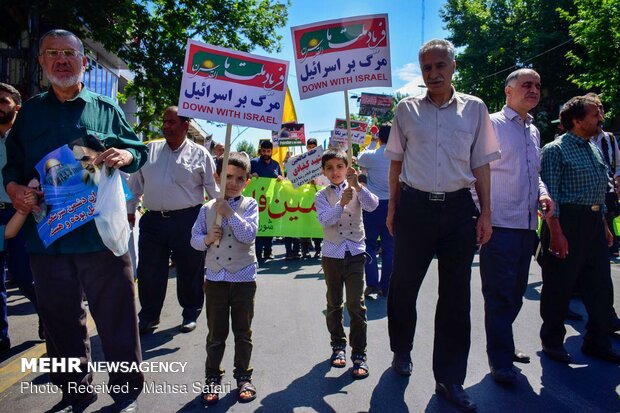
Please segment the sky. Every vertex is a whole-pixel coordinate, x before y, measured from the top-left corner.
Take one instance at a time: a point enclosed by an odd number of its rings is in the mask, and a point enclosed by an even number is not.
[[[357,16],[388,13],[392,78],[392,88],[374,88],[349,90],[349,96],[363,92],[391,94],[399,92],[413,96],[424,93],[424,89],[417,87],[423,84],[417,57],[418,50],[423,42],[435,38],[445,38],[448,33],[444,29],[439,12],[445,0],[356,0],[291,0],[291,5],[288,10],[288,21],[286,26],[276,31],[283,36],[281,53],[269,53],[257,48],[251,53],[290,61],[288,83],[291,91],[299,123],[305,124],[306,138],[315,137],[320,144],[328,138],[336,118],[345,118],[344,92],[335,92],[312,98],[300,100],[296,78],[290,27],[328,20]],[[230,148],[235,149],[238,142],[246,140],[257,146],[260,139],[271,138],[271,131],[235,126],[232,130],[232,144]],[[215,142],[225,142],[225,124],[200,123],[206,131],[213,133]],[[349,105],[351,113],[357,113],[359,108],[356,100],[351,99]],[[424,25],[421,24],[424,10]]]

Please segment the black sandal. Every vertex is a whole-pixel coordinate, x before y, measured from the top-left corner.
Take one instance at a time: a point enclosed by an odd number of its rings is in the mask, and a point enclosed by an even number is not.
[[[241,376],[237,379],[238,393],[238,402],[243,403],[248,403],[256,399],[257,392],[255,387],[252,383],[251,376]],[[250,397],[245,398],[241,396],[245,392],[250,392]]]
[[[353,354],[351,358],[353,362],[353,367],[351,372],[353,379],[359,380],[364,379],[369,376],[369,368],[366,362],[366,356],[358,354]],[[363,371],[363,374],[356,374],[355,371]]]
[[[333,347],[332,350],[332,354],[330,358],[330,362],[332,367],[337,368],[344,368],[346,365],[346,356],[345,347]],[[344,363],[342,364],[336,364],[337,361],[344,361]]]
[[[205,383],[205,387],[203,387],[203,391],[201,397],[202,403],[208,406],[218,403],[219,399],[219,386],[221,386],[221,376],[211,376],[206,378]],[[206,398],[207,396],[216,396],[208,400]],[[216,392],[215,386],[218,386]]]

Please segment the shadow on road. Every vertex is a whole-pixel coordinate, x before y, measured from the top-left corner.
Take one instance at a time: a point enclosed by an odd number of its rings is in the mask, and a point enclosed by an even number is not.
[[[410,381],[409,377],[403,377],[399,375],[389,366],[383,373],[379,381],[373,390],[370,401],[369,413],[376,413],[389,412],[394,413],[409,412],[405,399],[405,392]]]
[[[168,348],[159,348],[162,346],[171,341],[176,334],[180,334],[177,326],[164,330],[157,330],[153,333],[140,336],[142,350],[143,360],[148,360],[152,358],[161,356],[179,351],[180,347]]]
[[[342,369],[343,373],[337,377],[324,377],[331,368],[328,361],[322,361],[314,366],[309,372],[296,379],[285,389],[271,394],[261,400],[261,404],[256,411],[261,413],[282,412],[291,412],[300,407],[305,407],[315,411],[324,413],[329,412],[336,412],[325,400],[326,397],[335,394],[346,393],[342,389],[353,381],[351,374],[350,369]]]

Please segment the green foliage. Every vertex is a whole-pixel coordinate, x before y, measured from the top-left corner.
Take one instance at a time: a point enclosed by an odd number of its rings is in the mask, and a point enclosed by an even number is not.
[[[501,109],[505,101],[504,88],[505,79],[510,72],[520,67],[531,67],[541,75],[542,85],[541,101],[536,110],[537,125],[545,142],[552,139],[555,129],[548,121],[557,117],[560,105],[571,97],[584,92],[569,80],[572,70],[565,55],[575,47],[571,41],[568,30],[568,22],[560,17],[558,7],[570,12],[574,9],[573,0],[448,0],[441,13],[442,18],[451,34],[449,38],[457,48],[457,73],[454,80],[457,90],[475,95],[483,99],[491,112]]]
[[[248,154],[251,158],[255,157],[257,153],[257,148],[254,147],[250,142],[246,140],[242,140],[237,144],[236,149],[237,152],[244,152]]]
[[[575,10],[565,9],[560,10],[561,17],[570,24],[569,33],[580,48],[569,52],[567,55],[573,69],[569,79],[582,88],[599,92],[607,110],[607,115],[620,115],[620,0],[574,0]]]
[[[90,37],[121,58],[135,74],[135,79],[125,88],[125,95],[136,99],[139,110],[138,115],[140,122],[136,127],[137,131],[149,134],[149,129],[158,130],[161,114],[166,107],[178,101],[187,38],[196,39],[211,44],[248,52],[259,46],[269,52],[280,50],[281,37],[275,33],[275,29],[286,25],[288,0],[22,0],[18,7],[27,15],[27,11],[31,6],[39,10],[42,27],[68,29],[83,37]]]

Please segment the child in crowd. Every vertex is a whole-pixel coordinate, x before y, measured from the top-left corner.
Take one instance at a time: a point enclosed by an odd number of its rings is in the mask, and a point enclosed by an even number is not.
[[[6,247],[5,244],[5,240],[11,239],[17,236],[17,235],[23,226],[28,217],[28,215],[17,210],[7,223],[6,225],[0,225],[0,251],[4,251]],[[32,207],[37,205],[38,201],[38,197],[34,189],[39,186],[38,180],[32,179],[28,186],[34,190],[27,191],[24,197],[25,204]]]
[[[358,174],[354,168],[349,167],[345,151],[329,149],[322,156],[323,174],[328,178],[331,184],[316,194],[315,203],[319,221],[324,228],[324,240],[322,252],[322,267],[324,271],[327,288],[327,308],[326,319],[331,338],[332,354],[330,360],[332,367],[343,368],[346,364],[346,355],[345,351],[347,342],[343,324],[343,285],[346,290],[346,302],[351,322],[349,339],[352,350],[352,357],[353,364],[352,375],[354,379],[363,379],[369,375],[369,368],[366,362],[367,328],[366,309],[364,299],[365,234],[362,219],[362,211],[373,211],[378,205],[378,198],[359,184]]]
[[[191,246],[197,250],[206,251],[204,288],[206,301],[206,312],[208,329],[207,344],[207,355],[205,371],[206,383],[203,389],[202,401],[209,406],[218,402],[224,370],[220,367],[224,352],[226,339],[228,335],[230,318],[235,341],[234,368],[233,374],[239,390],[238,401],[245,403],[256,399],[256,389],[252,383],[252,370],[250,363],[252,349],[251,326],[254,310],[254,300],[256,289],[257,262],[254,247],[258,226],[258,207],[254,198],[242,196],[242,192],[248,182],[250,175],[250,162],[245,154],[234,152],[229,156],[226,172],[226,187],[221,189],[225,192],[224,199],[219,198],[208,202],[202,208],[192,229]],[[219,182],[222,171],[222,158],[217,158],[215,179]],[[216,223],[216,215],[222,216],[222,222],[219,227]]]

